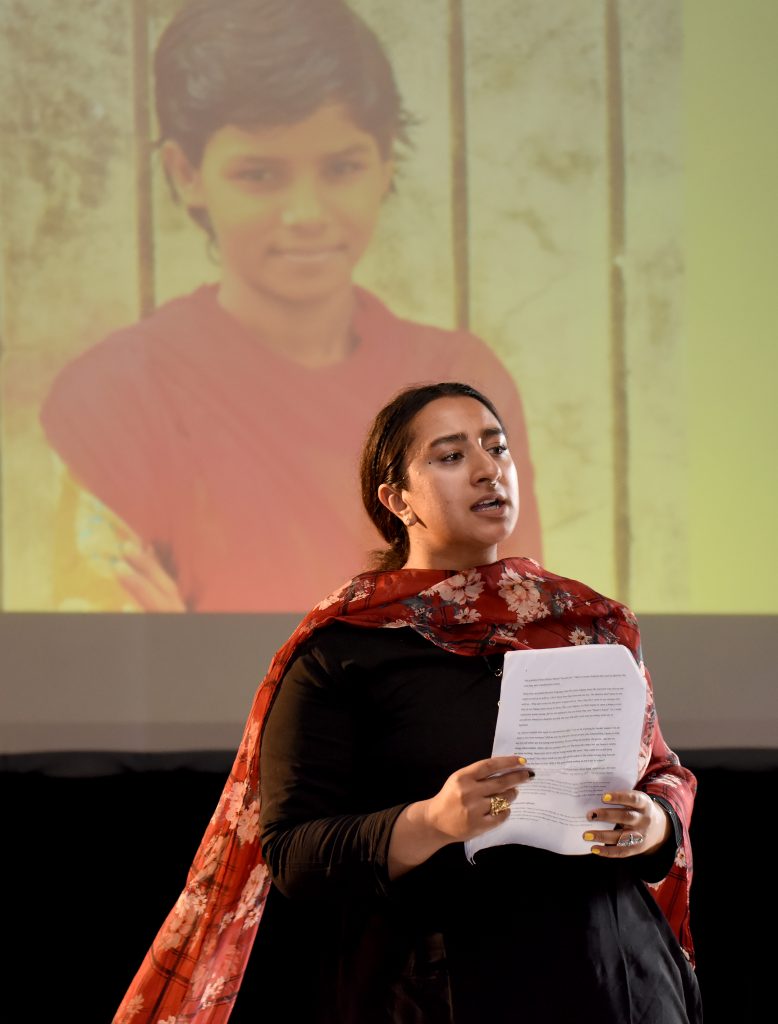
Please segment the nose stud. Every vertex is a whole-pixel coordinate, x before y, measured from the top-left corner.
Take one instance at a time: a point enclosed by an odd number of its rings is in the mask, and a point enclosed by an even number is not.
[[[497,488],[497,480],[493,480],[489,482],[489,486],[492,490]]]

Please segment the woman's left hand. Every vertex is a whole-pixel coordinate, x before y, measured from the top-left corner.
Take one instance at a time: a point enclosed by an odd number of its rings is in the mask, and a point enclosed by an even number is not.
[[[582,835],[585,840],[594,843],[591,852],[605,857],[622,858],[652,852],[661,847],[671,834],[672,826],[670,818],[661,805],[640,790],[606,792],[602,799],[605,806],[590,811],[587,815],[588,820],[606,825],[606,830],[588,831]]]

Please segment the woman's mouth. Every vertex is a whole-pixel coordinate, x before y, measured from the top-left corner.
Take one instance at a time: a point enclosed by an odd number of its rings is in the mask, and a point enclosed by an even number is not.
[[[471,506],[471,510],[478,512],[489,512],[500,511],[505,505],[505,500],[500,497],[493,497],[484,499]]]

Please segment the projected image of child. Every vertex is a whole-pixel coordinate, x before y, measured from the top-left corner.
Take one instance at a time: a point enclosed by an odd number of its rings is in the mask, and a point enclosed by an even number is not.
[[[378,543],[353,491],[359,443],[373,412],[403,385],[432,380],[465,380],[488,393],[503,412],[521,488],[521,526],[503,548],[505,554],[541,556],[540,526],[523,411],[514,381],[485,343],[466,331],[441,329],[397,317],[378,297],[353,283],[353,272],[368,246],[394,181],[396,148],[406,140],[408,123],[387,57],[372,31],[342,0],[194,0],[180,9],[159,40],[154,67],[161,158],[171,186],[217,256],[220,281],[168,302],[142,321],[114,332],[63,368],[40,413],[47,439],[69,469],[68,493],[61,503],[59,531],[71,535],[75,553],[85,505],[115,543],[110,583],[79,595],[87,607],[111,611],[130,602],[145,610],[298,611],[338,585],[345,569],[361,570],[367,550]]]

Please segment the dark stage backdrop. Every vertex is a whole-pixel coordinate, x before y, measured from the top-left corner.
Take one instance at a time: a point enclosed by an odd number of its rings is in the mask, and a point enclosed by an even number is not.
[[[174,755],[15,758],[0,775],[0,803],[5,824],[3,845],[4,915],[7,944],[3,1017],[10,1021],[77,1021],[81,1024],[108,1024],[157,929],[183,888],[187,868],[223,786],[232,752],[192,752]],[[763,863],[765,809],[771,805],[778,782],[778,750],[680,751],[683,761],[695,771],[700,787],[691,834],[696,856],[691,915],[707,1024],[768,1019],[773,1004],[772,975],[759,964],[772,939],[772,920],[763,903],[773,883],[758,864]],[[272,1012],[252,988],[250,973],[233,1019],[239,1024],[254,1024]],[[74,766],[90,775],[72,776]]]

